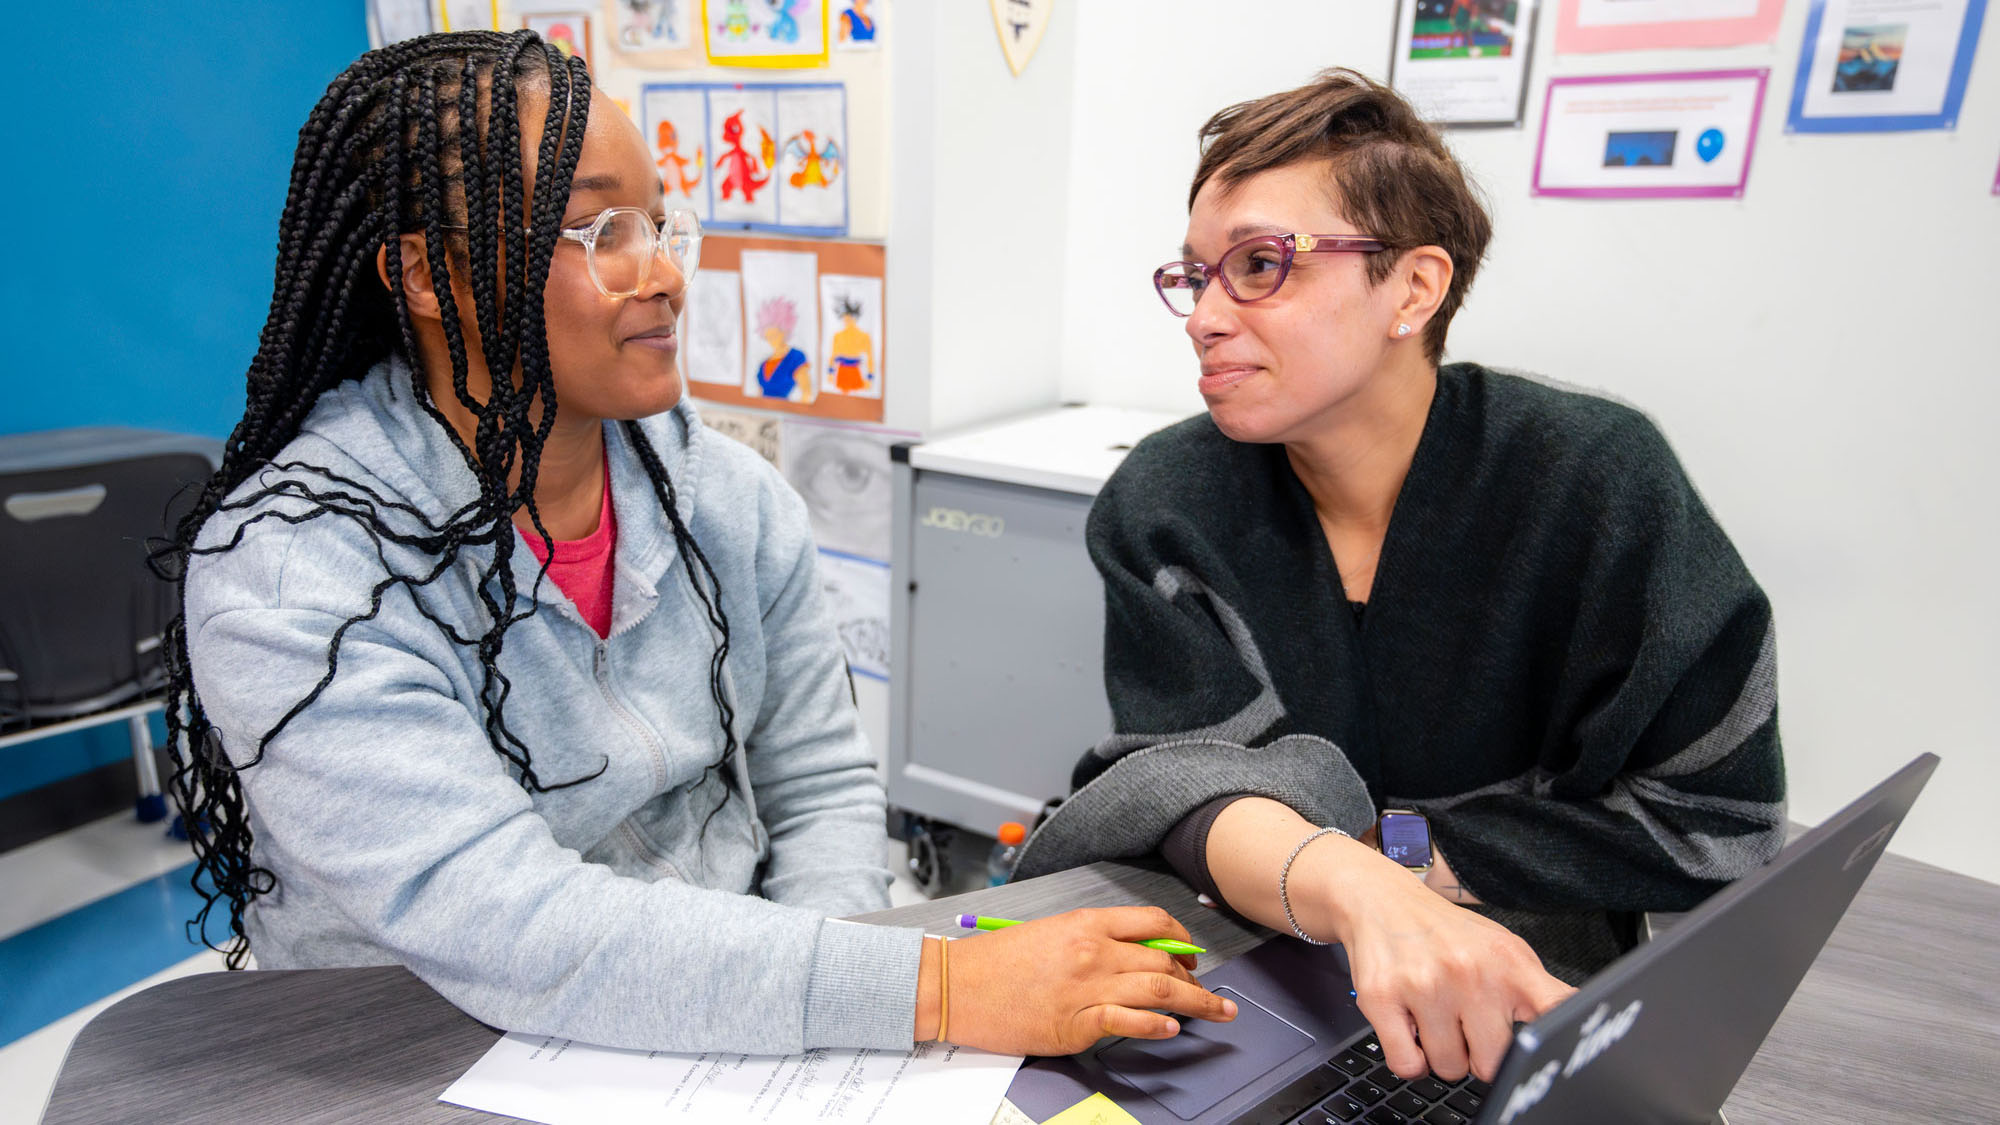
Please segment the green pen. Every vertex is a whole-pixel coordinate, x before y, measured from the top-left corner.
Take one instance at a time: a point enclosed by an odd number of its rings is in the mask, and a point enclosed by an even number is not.
[[[957,924],[962,928],[990,931],[1020,924],[1017,920],[962,914],[957,917]],[[1135,943],[1177,955],[1195,955],[1207,952],[1204,948],[1174,939],[1160,938]]]

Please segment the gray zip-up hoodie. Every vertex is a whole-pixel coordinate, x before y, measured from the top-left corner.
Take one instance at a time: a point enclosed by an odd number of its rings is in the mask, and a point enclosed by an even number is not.
[[[477,650],[450,641],[399,585],[385,592],[379,613],[347,630],[332,683],[240,773],[255,836],[255,859],[278,875],[278,889],[254,902],[245,925],[264,969],[401,963],[470,1015],[501,1028],[647,1050],[788,1053],[816,1046],[905,1047],[911,1042],[921,932],[828,920],[889,905],[882,856],[885,795],[851,701],[840,645],[824,610],[805,506],[777,473],[746,447],[706,430],[688,401],[642,424],[674,482],[683,519],[717,572],[731,635],[726,677],[743,751],[728,767],[736,790],[722,803],[720,719],[708,684],[714,637],[642,464],[618,425],[605,428],[617,532],[611,637],[601,640],[519,544],[511,572],[536,609],[508,630],[498,666],[512,684],[503,712],[545,785],[601,774],[573,787],[527,793],[485,735]],[[333,631],[366,608],[385,567],[422,576],[435,562],[391,543],[379,548],[356,521],[330,514],[294,525],[256,513],[305,511],[299,500],[275,499],[209,520],[201,546],[243,533],[234,549],[194,559],[186,583],[187,636],[196,687],[232,761],[248,763],[263,735],[326,674]],[[326,393],[275,463],[301,462],[341,474],[438,522],[476,497],[476,483],[450,440],[413,398],[408,367],[394,361]],[[414,596],[465,636],[484,631],[474,576],[492,547],[468,547],[458,565]],[[327,480],[272,468],[260,480],[297,476],[327,493]],[[417,526],[379,501],[392,526]]]

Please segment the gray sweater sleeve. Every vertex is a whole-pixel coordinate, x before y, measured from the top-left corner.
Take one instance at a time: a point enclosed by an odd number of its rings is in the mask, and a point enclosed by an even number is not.
[[[889,873],[881,861],[886,803],[873,752],[863,734],[850,694],[843,651],[827,617],[817,566],[817,553],[808,535],[766,537],[759,549],[760,607],[766,654],[765,692],[745,745],[748,781],[769,836],[769,854],[760,890],[771,901],[839,916],[889,908]],[[809,1046],[848,1044],[907,1045],[912,1039],[919,950],[918,933],[828,921],[821,928],[807,986],[802,1040]],[[809,527],[802,499],[787,490],[766,494],[766,502],[792,509],[775,525],[800,529]]]
[[[821,911],[669,879],[625,877],[561,844],[443,673],[457,657],[396,590],[376,619],[349,626],[340,645],[338,674],[262,748],[261,759],[240,771],[262,863],[286,874],[277,890],[290,931],[273,949],[310,950],[311,964],[401,963],[468,1014],[495,1026],[619,1047],[683,1052],[793,1053],[812,1046],[903,1047],[911,1041],[920,931],[829,921]],[[351,613],[327,582],[281,582],[286,556],[313,558],[315,569],[368,565],[367,548],[317,532],[310,548],[290,533],[250,536],[237,549],[202,561],[188,582],[189,646],[199,693],[229,753],[242,766],[256,755],[259,737],[328,673],[329,639]],[[856,741],[834,747],[796,746],[774,789],[815,776],[852,774]],[[806,793],[783,793],[772,801],[781,820],[813,822]],[[252,905],[252,942],[262,940]]]
[[[764,692],[746,738],[749,786],[770,836],[770,852],[760,890],[767,898],[840,916],[889,908],[889,874],[881,859],[886,802],[877,767],[850,694],[843,650],[824,605],[816,552],[808,536],[768,536],[759,549],[760,605],[765,654]],[[770,523],[802,529],[808,526],[803,502],[794,492],[770,493],[765,502],[795,510]]]

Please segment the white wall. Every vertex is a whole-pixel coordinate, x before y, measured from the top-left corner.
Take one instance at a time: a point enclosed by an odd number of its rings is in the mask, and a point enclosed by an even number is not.
[[[1006,67],[989,5],[968,0],[898,4],[891,131],[897,136],[889,228],[890,318],[887,347],[897,371],[887,407],[888,425],[935,434],[1055,402],[1061,381],[1059,325],[1065,299],[1060,249],[1068,237],[1069,133],[1078,45],[1076,4],[1058,3],[1039,50],[1018,79]]]
[[[1920,751],[1937,751],[1946,761],[1896,843],[1897,852],[2000,881],[1992,805],[2000,790],[2000,509],[2000,446],[1990,436],[2000,412],[2000,201],[1988,195],[2000,146],[2000,31],[1986,29],[1956,133],[1787,137],[1782,131],[1807,4],[1791,0],[1775,47],[1554,57],[1551,4],[1535,51],[1527,130],[1455,131],[1450,140],[1491,199],[1498,237],[1450,339],[1453,356],[1530,370],[1611,393],[1652,413],[1774,602],[1779,630],[1781,712],[1795,819],[1815,823]],[[1024,255],[1062,247],[1061,399],[1199,411],[1187,340],[1148,288],[1151,269],[1176,255],[1200,122],[1225,104],[1290,87],[1333,64],[1384,77],[1393,7],[1286,0],[1260,5],[1260,19],[1224,22],[1197,0],[1152,0],[1143,22],[1111,3],[1077,3],[1065,242],[1045,232],[1021,246]],[[1528,195],[1536,124],[1550,75],[1744,66],[1772,68],[1747,194],[1742,201],[1538,201]],[[940,365],[931,393],[942,396],[955,373]]]

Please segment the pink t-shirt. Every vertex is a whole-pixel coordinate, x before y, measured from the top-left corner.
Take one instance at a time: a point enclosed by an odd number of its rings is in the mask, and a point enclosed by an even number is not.
[[[611,625],[616,529],[607,462],[602,506],[597,530],[586,538],[554,542],[554,560],[549,561],[540,536],[523,530],[522,537],[539,563],[548,563],[548,576],[575,605],[587,624],[602,638],[608,637]]]

